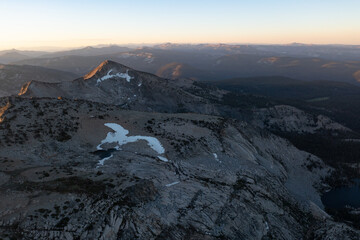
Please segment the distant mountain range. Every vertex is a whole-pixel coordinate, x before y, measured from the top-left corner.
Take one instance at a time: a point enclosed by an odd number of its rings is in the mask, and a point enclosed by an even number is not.
[[[123,52],[131,50],[130,48],[113,45],[108,46],[100,47],[93,47],[89,46],[84,48],[70,50],[64,51],[51,52],[39,51],[25,51],[13,49],[9,50],[0,51],[0,63],[6,64],[27,59],[36,58],[49,58],[69,56],[94,56],[99,55],[110,54],[119,52]]]
[[[284,45],[278,46],[242,45],[208,44],[196,45],[164,44],[151,47],[143,47],[135,49],[130,49],[125,47],[111,46],[100,48],[87,47],[82,49],[46,54],[33,58],[26,56],[12,56],[15,60],[11,62],[18,65],[31,65],[71,72],[81,76],[87,73],[99,63],[108,59],[114,61],[119,62],[130,67],[155,74],[161,77],[172,78],[189,78],[197,80],[220,80],[229,78],[244,77],[273,76],[282,76],[304,80],[324,80],[346,82],[357,84],[360,79],[360,52],[358,46],[330,46]],[[6,61],[9,62],[9,56]]]
[[[186,51],[196,53],[210,53],[216,55],[249,54],[264,55],[283,56],[301,58],[319,58],[337,61],[359,61],[360,53],[360,45],[317,45],[296,43],[279,45],[262,45],[250,44],[246,45],[216,44],[180,44],[164,43],[166,44],[155,45],[154,48],[157,48],[167,50]]]
[[[112,46],[107,46],[98,48],[89,46],[84,48],[71,50],[66,51],[62,51],[51,53],[49,53],[41,55],[41,58],[51,58],[55,57],[72,56],[92,56],[108,54],[116,53],[121,52],[126,52],[131,50],[130,48],[126,47],[122,47],[114,45],[110,45]]]
[[[5,64],[31,58],[38,57],[44,54],[46,54],[46,52],[36,51],[20,51],[15,49],[11,49],[11,50],[0,51],[0,64]]]

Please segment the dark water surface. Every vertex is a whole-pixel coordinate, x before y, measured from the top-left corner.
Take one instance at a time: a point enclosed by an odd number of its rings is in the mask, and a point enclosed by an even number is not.
[[[353,183],[347,186],[338,187],[333,189],[328,192],[324,193],[322,197],[321,198],[323,203],[325,207],[335,209],[341,209],[347,207],[345,206],[350,206],[355,208],[359,208],[360,206],[360,179],[353,179]]]
[[[99,156],[100,159],[103,159],[111,156],[113,152],[118,151],[114,148],[110,148],[112,149],[104,150],[98,150],[94,152],[91,152],[94,154],[98,156]]]

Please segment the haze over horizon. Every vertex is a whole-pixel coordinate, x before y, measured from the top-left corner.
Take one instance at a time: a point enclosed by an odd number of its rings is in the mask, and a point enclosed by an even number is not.
[[[179,43],[222,43],[285,44],[296,42],[308,44],[341,44],[356,45],[360,44],[360,18],[356,11],[360,8],[360,2],[353,0],[317,2],[308,0],[302,1],[291,1],[279,0],[270,2],[265,0],[245,1],[226,0],[220,4],[213,0],[192,2],[188,0],[172,2],[161,0],[155,2],[126,0],[122,1],[107,0],[103,1],[78,1],[60,0],[50,1],[36,0],[34,1],[17,0],[13,1],[0,1],[0,20],[2,24],[2,36],[0,42],[0,50],[11,49],[27,49],[66,48],[71,48],[110,43],[115,44],[138,43],[162,43],[166,42]]]

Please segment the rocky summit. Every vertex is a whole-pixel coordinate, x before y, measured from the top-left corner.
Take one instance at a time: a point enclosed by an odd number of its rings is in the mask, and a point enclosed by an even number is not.
[[[161,78],[149,73],[140,72],[112,61],[103,61],[99,66],[83,77],[70,82],[52,83],[46,83],[35,81],[30,82],[24,85],[20,93],[23,97],[63,97],[71,99],[81,99],[109,104],[119,105],[125,108],[146,111],[175,112],[180,110],[186,105],[188,111],[206,113],[214,113],[212,107],[207,100],[199,96],[193,94],[190,90],[195,91],[197,88],[192,80],[171,80]],[[213,93],[217,98],[218,93]]]
[[[212,87],[202,86],[191,80],[171,80],[135,70],[111,61],[106,61],[83,77],[70,82],[52,83],[30,82],[23,86],[20,95],[0,99],[0,239],[220,239],[359,239],[360,231],[345,222],[338,221],[327,213],[321,199],[321,194],[330,188],[326,180],[335,170],[313,154],[295,148],[290,142],[267,131],[268,121],[287,130],[300,126],[308,132],[321,128],[351,131],[337,123],[320,116],[315,127],[309,116],[293,108],[283,106],[259,110],[241,111],[240,106],[227,102],[228,92]],[[296,111],[299,117],[285,122],[278,118],[290,111]]]

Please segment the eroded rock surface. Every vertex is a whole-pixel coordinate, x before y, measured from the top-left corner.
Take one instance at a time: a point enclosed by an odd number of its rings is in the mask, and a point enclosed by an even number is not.
[[[323,208],[319,193],[326,187],[322,180],[331,173],[332,169],[326,166],[319,158],[295,148],[287,141],[267,132],[260,132],[246,123],[207,115],[193,114],[175,114],[128,111],[115,106],[81,100],[30,99],[14,98],[0,100],[1,106],[8,106],[1,112],[0,135],[0,238],[35,239],[257,239],[336,239],[340,236],[344,239],[356,239],[360,236],[358,231],[335,221],[325,214],[320,214]],[[122,145],[103,166],[98,167],[99,157],[93,153],[109,131],[105,123],[117,123],[129,131],[129,136],[148,136],[158,139],[164,148],[168,162],[161,161],[156,151],[149,147],[146,141],[138,141]],[[310,171],[307,164],[316,165]]]

